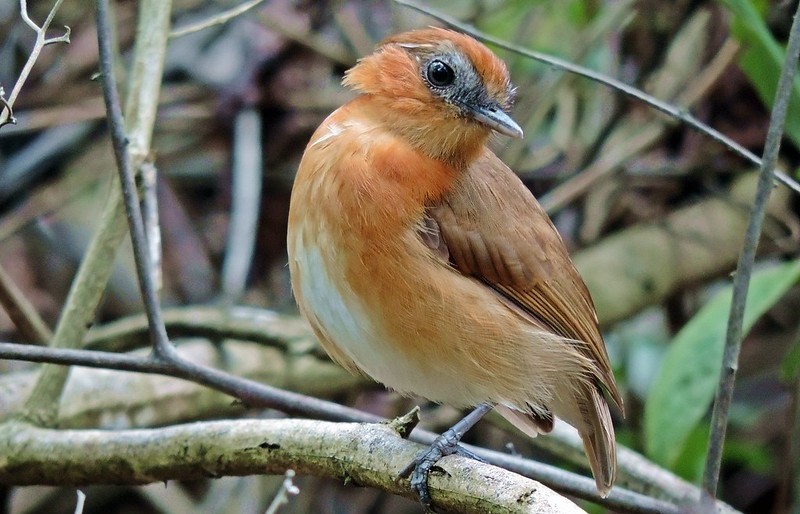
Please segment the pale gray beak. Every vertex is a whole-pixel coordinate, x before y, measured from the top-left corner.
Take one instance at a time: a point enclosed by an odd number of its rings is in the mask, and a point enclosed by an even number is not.
[[[475,120],[502,134],[515,138],[523,139],[523,131],[517,123],[497,106],[477,107],[469,106],[470,113]]]

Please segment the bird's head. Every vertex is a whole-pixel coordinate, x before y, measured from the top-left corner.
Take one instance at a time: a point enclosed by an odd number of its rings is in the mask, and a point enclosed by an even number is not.
[[[348,71],[344,80],[345,85],[370,97],[374,110],[390,128],[405,137],[413,144],[430,155],[452,161],[468,161],[480,151],[492,131],[518,138],[522,137],[522,128],[507,114],[513,104],[514,92],[505,63],[483,45],[467,35],[440,28],[429,28],[395,35],[383,41],[374,53],[362,59]]]

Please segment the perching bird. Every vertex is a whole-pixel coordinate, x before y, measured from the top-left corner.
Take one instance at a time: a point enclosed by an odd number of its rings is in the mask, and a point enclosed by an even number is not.
[[[552,222],[520,180],[485,144],[493,131],[519,139],[523,131],[508,115],[515,94],[505,64],[484,46],[466,35],[436,27],[392,36],[347,72],[343,84],[361,94],[329,116],[312,136],[299,167],[292,192],[288,229],[288,251],[293,291],[300,309],[329,355],[352,373],[361,373],[401,393],[455,406],[479,407],[458,426],[462,433],[492,407],[530,436],[551,431],[555,415],[579,429],[600,494],[607,495],[615,479],[616,451],[613,427],[606,396],[621,409],[621,402],[590,296]],[[416,461],[411,485],[428,505],[427,471],[439,456],[455,452],[458,437],[450,433]]]

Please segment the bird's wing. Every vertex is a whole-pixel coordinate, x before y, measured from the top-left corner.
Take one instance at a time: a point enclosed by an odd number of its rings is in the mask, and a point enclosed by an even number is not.
[[[450,264],[463,274],[475,277],[492,289],[511,308],[534,323],[574,342],[596,365],[600,382],[621,410],[622,401],[617,389],[589,291],[571,261],[560,236],[549,218],[530,192],[513,172],[488,149],[466,170],[449,193],[427,211],[421,237],[440,257],[449,258]]]

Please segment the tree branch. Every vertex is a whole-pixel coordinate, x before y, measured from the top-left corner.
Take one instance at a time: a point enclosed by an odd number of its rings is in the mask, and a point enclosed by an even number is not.
[[[293,419],[289,420],[245,420],[206,422],[155,429],[118,431],[41,429],[21,424],[8,424],[0,428],[0,453],[6,456],[0,463],[0,483],[8,485],[83,485],[104,483],[141,484],[181,479],[215,478],[228,475],[281,474],[289,467],[299,473],[333,478],[412,498],[408,480],[396,480],[398,473],[423,447],[401,438],[389,425],[337,423]],[[468,513],[582,513],[575,504],[534,481],[478,461],[450,455],[438,463],[445,473],[432,473],[429,482],[435,506],[438,511]]]
[[[0,304],[5,310],[23,337],[34,344],[46,344],[52,337],[52,333],[35,308],[27,299],[2,266],[0,264]]]
[[[96,308],[101,300],[108,280],[110,276],[117,247],[126,233],[120,195],[113,188],[102,215],[99,228],[94,235],[71,286],[50,344],[53,349],[76,348],[80,346],[87,328],[93,320]],[[28,399],[23,416],[32,423],[47,426],[55,422],[58,414],[58,404],[61,393],[68,377],[69,368],[58,366],[44,366],[34,389]]]
[[[385,421],[380,417],[337,404],[272,387],[238,377],[197,364],[192,365],[203,370],[201,374],[155,356],[144,357],[83,350],[46,348],[0,343],[0,358],[9,358],[38,361],[59,362],[109,369],[117,369],[147,373],[157,373],[185,379],[223,391],[244,401],[246,405],[253,407],[264,406],[272,408],[276,402],[282,406],[279,410],[291,413],[309,415],[323,419],[338,421],[356,421],[364,423],[374,423]],[[600,498],[593,480],[552,466],[495,451],[464,445],[488,462],[541,482],[563,493],[578,497],[624,512],[642,514],[683,514],[685,508],[616,487],[607,498]],[[423,444],[430,444],[437,434],[417,429],[412,434],[410,439]],[[718,503],[721,512],[735,512],[724,504]],[[695,499],[684,498],[691,506],[699,497],[699,491],[695,490]],[[0,431],[0,445],[4,441]]]
[[[249,341],[296,354],[314,352],[327,359],[327,355],[318,349],[318,344],[306,321],[298,316],[283,315],[269,310],[245,306],[218,307],[210,306],[188,306],[165,309],[163,313],[164,321],[169,333],[173,338],[188,337],[202,337],[214,341],[229,339]],[[144,315],[135,315],[114,321],[92,329],[86,335],[85,342],[87,349],[121,352],[143,347],[147,343],[146,338],[149,323]]]
[[[138,373],[120,373],[114,370],[77,367],[72,370],[64,393],[58,421],[61,428],[93,428],[112,429],[162,426],[186,421],[241,415],[247,408],[242,403],[232,401],[230,396],[190,381],[178,380],[169,376]],[[297,349],[305,346],[301,340],[297,346],[292,344],[285,350],[260,346],[248,342],[228,340],[218,344],[192,338],[179,344],[179,351],[199,364],[218,367],[248,379],[292,390],[301,394],[330,399],[350,394],[355,390],[374,387],[374,384],[365,384],[364,379],[352,375],[330,361]],[[18,412],[34,383],[36,372],[34,369],[0,376],[0,423],[10,420]]]

